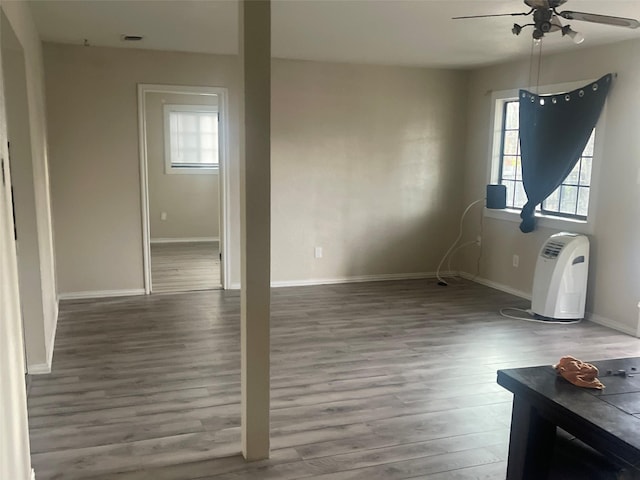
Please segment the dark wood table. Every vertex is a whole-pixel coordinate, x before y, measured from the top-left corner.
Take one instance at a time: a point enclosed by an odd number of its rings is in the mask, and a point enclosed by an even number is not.
[[[640,472],[640,357],[589,362],[598,367],[600,373],[599,378],[606,387],[603,391],[576,387],[557,375],[552,366],[546,366],[501,370],[497,373],[497,383],[514,394],[507,474],[507,480],[517,480],[524,479],[539,480],[547,478],[556,434],[556,427],[562,428],[631,472]],[[635,376],[620,377],[606,374],[610,369],[613,373],[623,370]]]

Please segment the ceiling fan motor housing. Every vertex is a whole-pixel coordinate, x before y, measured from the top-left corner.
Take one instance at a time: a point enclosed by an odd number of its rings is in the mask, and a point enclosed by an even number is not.
[[[535,29],[543,33],[547,33],[551,30],[552,26],[551,20],[553,15],[553,11],[549,9],[537,9],[533,14]]]
[[[566,0],[525,0],[525,4],[532,8],[537,9],[551,9],[556,8],[562,5],[568,1]]]

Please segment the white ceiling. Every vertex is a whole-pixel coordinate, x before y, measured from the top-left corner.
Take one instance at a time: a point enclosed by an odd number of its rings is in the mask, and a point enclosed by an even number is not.
[[[526,29],[518,38],[511,34],[513,22],[525,23],[524,17],[509,17],[451,21],[452,16],[523,12],[528,10],[521,0],[272,0],[272,49],[274,57],[311,60],[466,68],[494,63],[529,54],[531,46],[531,29]],[[79,44],[86,38],[91,45],[230,54],[237,53],[237,1],[230,0],[29,0],[38,30],[45,41]],[[640,37],[640,29],[633,30],[574,21],[570,25],[585,36],[585,43],[576,45],[556,32],[545,37],[543,51],[571,50]],[[636,18],[640,18],[640,0],[569,0],[562,10],[574,10]],[[120,34],[145,35],[143,42],[122,43]]]

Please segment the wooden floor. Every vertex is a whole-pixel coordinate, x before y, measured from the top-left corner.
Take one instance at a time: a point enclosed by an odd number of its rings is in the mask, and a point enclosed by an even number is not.
[[[205,290],[220,288],[220,271],[219,248],[218,242],[199,242],[195,243],[163,243],[151,245],[151,266],[152,288],[153,293],[179,292]]]
[[[31,443],[37,480],[111,479],[115,480],[262,479],[400,480],[405,479],[504,479],[512,396],[495,384],[496,368],[551,364],[566,353],[586,360],[640,355],[640,341],[595,324],[545,325],[501,318],[496,311],[505,306],[527,306],[522,300],[466,281],[441,288],[432,281],[405,281],[274,289],[272,329],[272,459],[248,464],[240,459],[239,292],[214,291],[105,300],[62,302],[52,375],[34,377],[29,400]]]

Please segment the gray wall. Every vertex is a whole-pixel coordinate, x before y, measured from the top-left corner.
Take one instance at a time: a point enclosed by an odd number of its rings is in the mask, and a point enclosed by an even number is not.
[[[19,283],[13,229],[10,188],[0,186],[0,400],[3,418],[0,427],[0,478],[27,479],[31,474],[24,368],[23,327],[20,315]],[[29,131],[30,135],[34,201],[36,206],[37,244],[40,260],[40,283],[42,287],[41,297],[37,300],[42,302],[44,321],[35,326],[42,338],[52,339],[57,317],[53,255],[51,244],[51,226],[49,214],[47,160],[44,102],[43,66],[39,39],[26,2],[2,2],[0,6],[19,42],[23,52],[27,80],[26,91],[29,114]],[[0,74],[0,149],[4,158],[8,157],[7,144],[8,140],[5,110],[4,79]],[[47,353],[53,350],[53,342],[44,347]],[[11,178],[11,171],[7,168],[6,178]],[[6,22],[1,27],[4,33]]]
[[[366,66],[275,60],[272,68],[272,280],[276,282],[300,282],[363,276],[434,271],[441,255],[455,235],[464,158],[465,96],[468,75],[463,72],[415,68]],[[142,289],[142,250],[136,114],[136,83],[221,86],[230,88],[230,154],[232,260],[231,285],[239,286],[239,192],[236,58],[231,57],[44,44],[52,156],[52,183],[57,252],[61,292],[92,292]],[[324,258],[313,257],[314,246],[324,247]]]
[[[229,87],[230,137],[230,177],[238,179],[238,121],[237,58],[229,56],[215,56],[129,49],[83,47],[44,43],[48,115],[50,134],[52,203],[56,229],[56,253],[60,293],[99,294],[141,292],[143,288],[142,227],[139,163],[137,92],[137,83]],[[239,227],[235,223],[231,225],[232,277],[239,278]],[[239,218],[238,200],[231,207],[232,218]],[[237,179],[232,186],[231,197],[238,199]]]
[[[2,36],[3,48],[7,54],[6,90],[10,140],[15,148],[16,188],[16,211],[20,236],[18,244],[20,267],[25,336],[29,370],[32,373],[43,373],[49,371],[58,311],[50,202],[48,159],[44,95],[44,73],[41,44],[27,5],[20,2],[2,3],[2,9],[7,18],[4,25]]]
[[[28,365],[45,365],[47,360],[46,342],[44,328],[44,314],[41,278],[33,168],[30,138],[30,127],[24,54],[5,16],[2,14],[2,62],[6,100],[7,131],[10,144],[11,183],[12,187],[17,237],[16,252],[17,250],[22,318],[25,332],[25,347]]]
[[[349,278],[369,275],[432,272],[455,234],[462,185],[464,144],[459,140],[465,136],[467,75],[463,72],[415,68],[366,66],[277,60],[272,65],[272,279],[276,281],[299,281]],[[323,247],[323,259],[314,259],[314,246]]]

